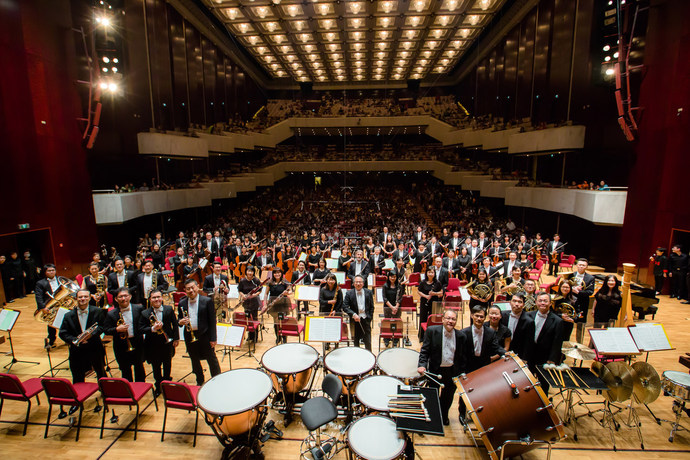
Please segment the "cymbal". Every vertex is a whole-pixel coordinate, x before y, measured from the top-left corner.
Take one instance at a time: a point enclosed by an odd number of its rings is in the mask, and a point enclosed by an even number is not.
[[[650,404],[660,396],[661,386],[660,378],[657,372],[649,363],[639,361],[641,362],[635,362],[632,366],[636,377],[633,382],[633,392],[636,402],[643,404]]]
[[[596,355],[595,351],[579,343],[575,342],[563,342],[562,349],[562,353],[567,357],[572,358],[576,360],[591,360],[595,359]]]
[[[604,376],[600,376],[609,389],[603,394],[609,402],[620,402],[628,400],[631,397],[633,389],[633,381],[637,378],[634,376],[635,372],[631,367],[625,363],[620,361],[615,361],[606,364],[605,367],[608,372],[604,372]]]

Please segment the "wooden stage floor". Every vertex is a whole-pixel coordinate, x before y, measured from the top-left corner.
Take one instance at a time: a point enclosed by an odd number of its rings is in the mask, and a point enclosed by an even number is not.
[[[103,439],[99,439],[100,413],[93,413],[94,399],[87,402],[79,441],[75,443],[76,428],[68,428],[67,419],[57,420],[57,411],[53,411],[53,419],[48,438],[43,439],[47,408],[43,394],[40,405],[33,404],[27,435],[21,436],[26,404],[6,400],[0,418],[0,440],[2,453],[9,459],[19,459],[44,457],[79,459],[106,458],[148,459],[154,457],[175,459],[186,457],[219,458],[223,447],[200,415],[197,446],[192,448],[193,414],[177,410],[169,410],[165,442],[160,441],[163,417],[162,398],[159,399],[160,412],[155,412],[150,395],[144,398],[143,405],[146,409],[140,418],[138,440],[133,440],[133,412],[118,407],[119,423],[111,424],[106,417],[106,430]],[[641,419],[645,450],[641,451],[636,431],[623,425],[616,435],[617,452],[613,451],[609,432],[602,428],[593,417],[582,417],[578,423],[578,441],[574,441],[572,426],[565,427],[568,438],[554,446],[553,458],[605,459],[614,458],[630,458],[641,454],[647,459],[690,459],[690,433],[682,431],[676,434],[675,443],[668,442],[670,424],[666,422],[658,426],[647,410],[637,409]],[[47,355],[42,346],[47,328],[33,320],[34,300],[32,295],[7,306],[22,312],[12,335],[16,355],[19,360],[38,361],[39,365],[16,363],[11,370],[22,379],[38,376],[49,370]],[[660,375],[665,370],[689,371],[678,363],[678,356],[690,350],[690,307],[662,295],[655,321],[663,323],[675,350],[649,354],[649,361]],[[457,417],[457,392],[449,426],[445,428],[445,436],[415,436],[415,448],[421,459],[472,459],[487,458],[485,449],[475,449],[471,439],[463,431]],[[307,432],[298,417],[284,429],[281,415],[270,409],[268,419],[273,420],[284,433],[283,440],[268,440],[262,449],[267,459],[299,459],[300,445]],[[661,395],[650,407],[660,419],[673,419],[672,398]],[[221,362],[222,371],[229,370],[229,357],[233,368],[258,368],[257,361],[247,357],[236,359],[241,352],[235,351]],[[182,342],[173,363],[173,379],[179,379],[191,370]],[[271,325],[257,346],[257,358],[274,344],[275,338]],[[50,354],[54,365],[67,357],[67,345],[61,345]],[[524,455],[526,459],[546,458],[546,450],[540,449]],[[410,327],[412,349],[419,350],[416,327]],[[602,395],[585,395],[585,401],[603,401]],[[373,341],[374,352],[378,352],[378,326]],[[0,356],[0,367],[10,362],[10,356]],[[9,343],[0,344],[0,352],[9,352]],[[59,371],[59,376],[71,378],[69,371]],[[469,325],[469,314],[464,312],[464,325]],[[185,382],[195,384],[194,376],[187,376]],[[683,425],[690,427],[688,417],[683,415]],[[335,457],[341,459],[347,458],[345,450]],[[113,375],[120,376],[113,360]],[[563,414],[563,404],[557,407],[559,415]],[[113,359],[112,349],[108,346],[108,357]],[[382,312],[382,306],[377,303],[377,315]],[[554,397],[554,405],[561,401],[561,397]],[[321,352],[321,345],[314,346]],[[319,370],[318,379],[324,374]],[[586,412],[580,408],[578,414]]]

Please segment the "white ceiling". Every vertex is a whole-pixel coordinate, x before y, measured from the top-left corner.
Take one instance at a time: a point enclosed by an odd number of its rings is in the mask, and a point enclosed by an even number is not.
[[[506,0],[254,0],[202,0],[226,26],[228,32],[252,54],[256,60],[277,81],[333,84],[339,82],[392,82],[416,79],[431,81],[450,72],[493,16],[502,7]]]

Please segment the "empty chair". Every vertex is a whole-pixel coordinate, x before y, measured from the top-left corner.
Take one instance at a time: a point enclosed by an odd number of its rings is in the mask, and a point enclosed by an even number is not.
[[[51,413],[53,404],[62,405],[75,406],[79,407],[79,415],[77,425],[76,441],[78,441],[80,432],[83,410],[85,401],[99,390],[98,384],[91,382],[81,382],[73,384],[66,378],[53,377],[40,379],[48,400],[49,406],[44,437],[46,438],[49,430]]]
[[[417,310],[417,306],[412,295],[403,295],[401,301],[400,307],[401,311],[407,315],[409,320],[409,315],[412,314],[413,318],[416,324],[416,317],[418,313]]]
[[[337,439],[331,436],[322,438],[321,427],[331,422],[337,418],[338,414],[337,405],[342,393],[342,380],[333,374],[329,374],[324,377],[322,384],[322,390],[325,396],[318,396],[308,399],[302,406],[300,410],[300,415],[305,426],[309,432],[308,437],[303,441],[301,450],[303,455],[310,452],[314,459],[330,458],[335,453],[336,449]]]
[[[185,410],[195,412],[195,425],[193,439],[193,446],[195,448],[198,426],[197,395],[200,387],[189,385],[183,382],[162,381],[161,388],[165,407],[163,424],[161,436],[161,443],[164,439],[168,408]]]
[[[379,344],[379,352],[381,347],[381,340],[387,341],[390,340],[397,341],[403,338],[403,322],[401,318],[383,318],[380,325]]]
[[[576,256],[571,254],[566,257],[565,254],[562,254],[561,260],[559,264],[558,265],[558,269],[560,273],[561,269],[572,270],[575,263],[576,257]]]
[[[301,341],[302,334],[304,330],[304,325],[300,324],[299,323],[296,318],[288,316],[281,320],[279,320],[279,333],[280,337],[286,341],[288,336],[297,337],[299,342]]]
[[[5,399],[20,401],[24,401],[28,403],[24,424],[23,432],[23,436],[26,435],[31,404],[31,398],[36,397],[37,404],[41,405],[38,394],[44,390],[41,385],[40,378],[32,378],[22,382],[17,376],[10,374],[0,373],[0,416],[1,414]]]
[[[113,378],[103,377],[99,379],[98,384],[104,400],[105,409],[103,411],[100,435],[102,440],[104,428],[105,415],[110,405],[136,406],[134,440],[136,440],[138,428],[138,419],[140,412],[139,402],[149,390],[151,392],[157,412],[158,410],[157,402],[154,393],[153,384],[145,382],[130,382],[123,378]]]
[[[459,292],[461,280],[457,278],[450,278],[448,281],[448,285],[446,289],[446,296],[460,296],[460,290]]]

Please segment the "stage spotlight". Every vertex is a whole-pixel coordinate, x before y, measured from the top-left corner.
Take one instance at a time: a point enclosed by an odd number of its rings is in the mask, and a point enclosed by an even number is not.
[[[108,88],[108,84],[106,82],[102,82],[99,84],[100,88],[104,90]]]
[[[605,62],[609,62],[611,59],[611,57],[609,56],[605,56],[604,60]]]
[[[615,72],[613,68],[608,68],[605,72],[607,76],[611,76],[614,75]]]
[[[96,17],[96,22],[101,25],[105,27],[109,27],[112,23],[110,19],[110,18],[104,16],[102,17]]]
[[[113,63],[117,63],[115,64],[119,63],[119,62],[118,58],[113,58]]]
[[[118,68],[116,67],[112,67],[112,72],[116,73],[118,72]]]
[[[108,57],[106,56],[103,57],[103,62],[105,63],[109,63],[110,61]]]
[[[613,55],[613,57],[617,59],[619,55],[618,51],[617,53],[616,51]]]
[[[107,67],[103,67],[102,70],[103,72],[107,73],[109,69]]]
[[[611,49],[609,45],[608,44],[603,47],[603,51],[607,52]]]
[[[118,86],[116,83],[112,83],[112,82],[108,84],[108,90],[111,92],[115,92],[118,90]]]

